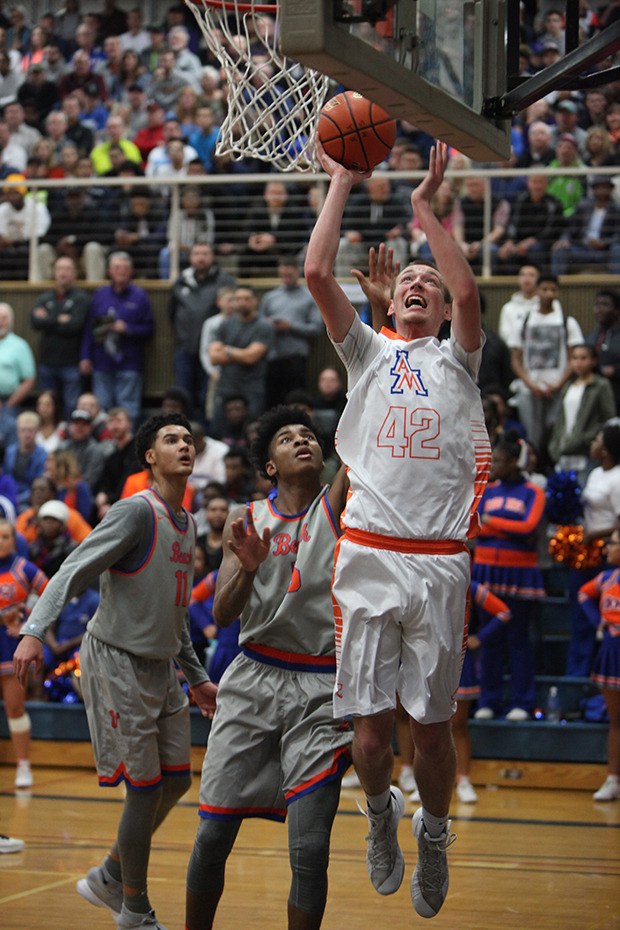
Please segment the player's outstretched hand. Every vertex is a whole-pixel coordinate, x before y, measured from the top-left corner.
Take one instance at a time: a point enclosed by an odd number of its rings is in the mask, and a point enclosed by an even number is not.
[[[43,667],[43,643],[37,638],[29,635],[25,635],[17,647],[13,659],[13,663],[16,676],[21,685],[25,688],[28,680],[29,670],[33,663],[37,671]]]
[[[411,196],[412,205],[415,213],[416,204],[424,202],[429,203],[443,181],[449,158],[448,147],[446,143],[438,142],[430,149],[429,160],[429,164],[426,176],[423,180],[414,190]]]
[[[266,527],[261,538],[258,534],[254,525],[251,507],[247,505],[245,515],[246,516],[233,521],[230,526],[232,538],[227,541],[227,545],[239,560],[243,569],[247,571],[255,571],[268,555],[270,542],[270,529]]]
[[[324,171],[331,177],[338,173],[342,173],[349,177],[352,185],[358,184],[372,176],[372,170],[364,171],[360,171],[353,169],[349,169],[332,159],[326,152],[317,136],[315,141],[317,158]]]
[[[212,682],[204,682],[199,685],[192,687],[191,692],[196,704],[201,712],[202,716],[212,719],[214,715],[216,707],[216,699],[218,686]]]
[[[369,272],[367,277],[358,269],[351,269],[351,275],[356,278],[372,308],[381,308],[385,314],[391,300],[391,286],[393,278],[400,273],[400,262],[394,262],[394,250],[382,242],[376,250],[373,246],[369,250]]]

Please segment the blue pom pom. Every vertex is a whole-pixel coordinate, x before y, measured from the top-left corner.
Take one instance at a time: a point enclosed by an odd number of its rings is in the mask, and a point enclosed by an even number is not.
[[[546,491],[546,515],[549,522],[561,525],[572,525],[578,523],[583,515],[583,505],[581,499],[582,490],[574,471],[556,471],[548,479]]]

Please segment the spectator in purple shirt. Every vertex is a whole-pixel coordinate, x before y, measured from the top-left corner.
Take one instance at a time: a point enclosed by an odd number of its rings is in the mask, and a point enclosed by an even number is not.
[[[113,252],[108,259],[108,273],[111,283],[94,291],[81,349],[80,371],[85,375],[92,375],[93,391],[104,409],[121,406],[127,410],[135,423],[138,419],[141,407],[145,344],[153,332],[154,324],[150,301],[145,291],[133,283],[133,264],[128,252]]]

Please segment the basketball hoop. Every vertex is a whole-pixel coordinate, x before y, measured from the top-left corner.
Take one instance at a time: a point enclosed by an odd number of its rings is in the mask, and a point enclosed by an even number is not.
[[[315,167],[315,134],[320,111],[325,101],[329,80],[326,76],[286,58],[280,51],[279,34],[279,5],[231,0],[185,0],[195,17],[209,49],[219,60],[227,79],[227,114],[221,127],[216,147],[216,154],[230,154],[236,159],[251,157],[267,162],[282,171],[308,171]]]

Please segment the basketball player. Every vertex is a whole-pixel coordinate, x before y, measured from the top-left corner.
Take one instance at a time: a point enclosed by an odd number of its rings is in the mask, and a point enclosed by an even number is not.
[[[195,522],[181,504],[195,456],[189,422],[178,413],[151,417],[136,434],[136,452],[140,461],[153,472],[153,487],[113,505],[101,523],[66,560],[29,617],[14,659],[17,676],[24,683],[31,663],[42,665],[44,633],[67,602],[100,577],[101,604],[88,624],[80,652],[83,695],[101,787],[113,786],[124,780],[128,790],[115,844],[102,865],[92,869],[77,883],[77,891],[93,905],[108,907],[115,914],[118,928],[163,928],[154,915],[147,895],[147,871],[152,835],[190,785],[190,723],[187,697],[180,686],[172,659],[178,662],[204,715],[213,716],[216,686],[210,683],[192,648],[186,614],[192,588],[195,535]]]
[[[14,525],[8,519],[0,519],[0,694],[3,700],[10,735],[17,762],[15,788],[31,788],[33,779],[30,763],[30,747],[31,725],[25,706],[25,690],[14,675],[13,658],[19,639],[19,632],[27,612],[27,603],[32,594],[40,596],[48,582],[46,575],[35,565],[18,555],[16,551],[16,534]]]
[[[401,790],[390,786],[396,691],[410,716],[415,749],[415,777],[423,805],[412,817],[419,855],[411,886],[413,905],[420,916],[434,917],[444,902],[448,886],[447,849],[451,843],[449,807],[455,776],[455,752],[450,728],[466,639],[466,605],[470,574],[466,542],[489,470],[490,448],[476,382],[483,342],[478,293],[473,273],[458,247],[433,214],[430,201],[443,179],[447,161],[447,147],[440,142],[431,152],[427,175],[412,194],[412,205],[438,267],[416,262],[403,269],[394,280],[389,308],[395,327],[377,334],[363,324],[332,273],[337,252],[342,215],[352,187],[369,175],[343,168],[318,147],[320,162],[331,179],[326,201],[312,233],[306,259],[306,282],[322,313],[333,343],[348,371],[348,401],[337,432],[338,453],[349,470],[351,493],[346,509],[344,534],[337,546],[333,586],[338,664],[333,713],[354,715],[353,761],[368,800],[369,839],[367,865],[372,884],[380,894],[393,894],[403,881],[404,863],[396,832],[405,807]],[[452,319],[451,339],[440,344],[436,338],[443,321]]]
[[[224,531],[224,557],[218,576],[213,613],[218,625],[227,626],[241,615],[240,654],[232,662],[219,682],[218,703],[202,772],[199,825],[187,875],[186,930],[210,930],[224,886],[226,864],[244,817],[258,816],[283,822],[287,816],[292,880],[288,903],[288,930],[319,930],[326,901],[330,833],[339,800],[341,776],[350,761],[351,728],[341,719],[333,719],[332,694],[335,677],[334,632],[330,587],[334,548],[347,484],[342,468],[329,489],[321,486],[322,452],[309,416],[300,410],[279,406],[260,417],[252,450],[256,466],[277,488],[275,499],[258,501],[230,512]]]

